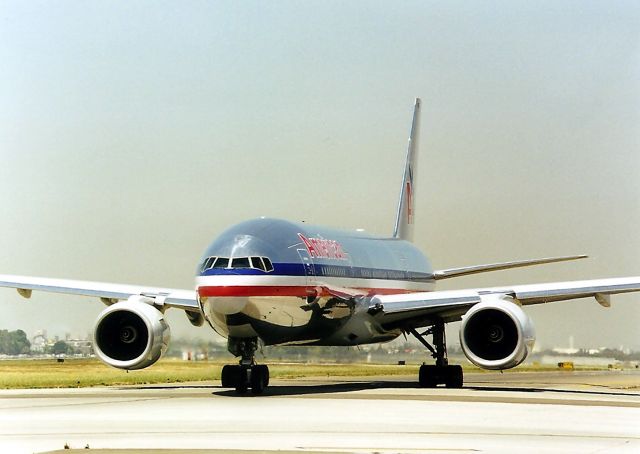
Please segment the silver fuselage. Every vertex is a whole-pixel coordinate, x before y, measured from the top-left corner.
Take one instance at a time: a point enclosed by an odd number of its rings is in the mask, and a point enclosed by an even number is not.
[[[364,297],[376,294],[393,294],[432,290],[434,282],[431,266],[426,257],[409,242],[397,239],[378,237],[359,231],[348,232],[276,219],[260,218],[233,226],[220,235],[207,249],[199,265],[196,287],[201,308],[207,322],[220,334],[226,337],[259,337],[266,345],[281,344],[351,345],[391,340],[400,334],[400,329],[382,326],[363,303]]]

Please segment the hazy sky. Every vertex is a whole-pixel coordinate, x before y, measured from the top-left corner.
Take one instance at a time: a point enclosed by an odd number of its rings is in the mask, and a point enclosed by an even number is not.
[[[208,243],[227,226],[262,214],[384,234],[391,233],[414,97],[423,98],[420,175],[417,187],[416,241],[437,268],[576,253],[591,254],[591,260],[452,280],[444,288],[640,275],[640,4],[636,2],[541,1],[465,2],[166,2],[0,1],[0,273],[72,278],[192,288],[195,266]],[[640,349],[640,295],[616,297],[612,308],[605,310],[589,299],[530,308],[541,346],[566,345],[573,334],[576,346],[622,345]],[[103,307],[96,299],[35,294],[29,302],[10,289],[0,290],[1,328],[85,334]],[[177,335],[216,336],[211,330],[191,328],[183,314],[174,310],[168,317]]]

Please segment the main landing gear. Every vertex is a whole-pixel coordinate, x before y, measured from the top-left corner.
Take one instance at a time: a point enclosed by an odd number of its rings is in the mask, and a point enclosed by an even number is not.
[[[435,387],[440,384],[444,384],[446,387],[455,388],[461,388],[463,384],[463,371],[461,365],[449,365],[447,356],[445,334],[445,329],[443,320],[438,322],[422,333],[418,333],[413,327],[407,330],[414,336],[429,350],[436,361],[436,365],[422,365],[419,370],[419,383],[421,387]],[[432,335],[432,339],[433,346],[424,338],[428,335]]]
[[[265,365],[257,365],[255,362],[255,352],[258,347],[258,343],[257,338],[235,338],[229,337],[228,342],[228,349],[233,355],[242,357],[238,365],[225,365],[222,370],[221,375],[222,387],[234,388],[238,394],[244,394],[250,389],[253,394],[261,394],[269,383],[269,368]]]

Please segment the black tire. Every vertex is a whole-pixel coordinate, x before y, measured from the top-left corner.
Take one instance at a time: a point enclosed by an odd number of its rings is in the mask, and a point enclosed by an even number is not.
[[[257,365],[253,367],[255,369],[259,368],[262,372],[264,378],[265,386],[266,388],[269,384],[270,378],[269,370],[267,365]]]
[[[251,390],[253,394],[263,394],[268,378],[266,371],[268,374],[268,370],[263,366],[253,366],[251,370]]]
[[[430,365],[421,365],[419,371],[419,383],[421,387],[431,388],[436,387],[437,383],[437,375],[436,366]]]
[[[237,366],[238,368],[238,374],[235,388],[237,394],[245,394],[247,391],[250,385],[247,374],[249,369],[241,366]]]
[[[221,376],[222,387],[229,388],[233,388],[237,387],[239,381],[241,369],[239,365],[226,365],[222,367]]]
[[[462,388],[463,384],[463,371],[461,365],[453,365],[451,366],[447,366],[446,371],[446,375],[447,377],[445,383],[447,388]]]

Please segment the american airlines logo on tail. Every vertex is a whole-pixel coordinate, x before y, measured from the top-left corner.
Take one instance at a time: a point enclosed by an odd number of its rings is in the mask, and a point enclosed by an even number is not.
[[[321,238],[308,238],[299,232],[298,235],[305,245],[306,248],[312,258],[322,258],[342,260],[347,260],[348,256],[341,245],[341,244],[334,240],[330,240]]]
[[[406,196],[407,218],[407,224],[413,224],[413,200],[412,191],[413,173],[411,165],[409,165],[408,172],[408,177],[406,183]]]
[[[418,98],[415,105],[411,130],[408,142],[406,158],[403,175],[402,184],[400,188],[400,198],[397,210],[393,237],[409,241],[413,241],[413,234],[415,193],[414,180],[416,167],[420,105],[420,99]]]

